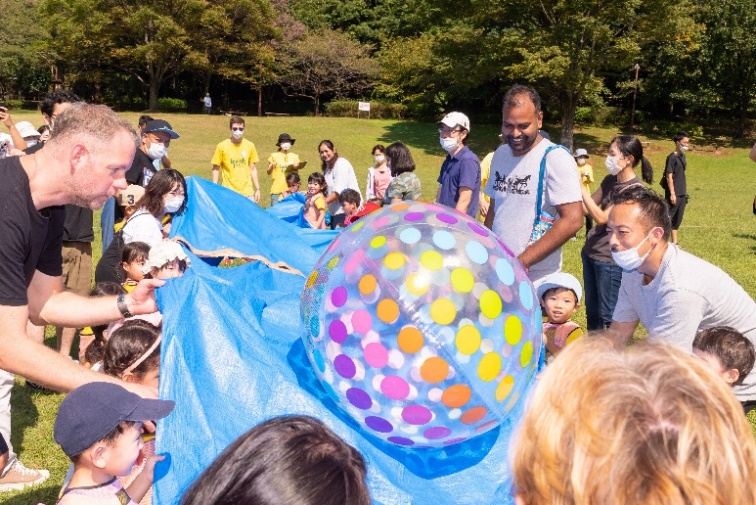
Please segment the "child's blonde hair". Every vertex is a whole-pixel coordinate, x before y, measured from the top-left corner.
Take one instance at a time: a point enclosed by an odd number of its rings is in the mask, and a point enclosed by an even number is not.
[[[553,504],[604,503],[618,505],[655,504],[683,505],[693,503],[719,504],[756,503],[756,443],[738,402],[725,383],[695,358],[664,344],[638,344],[626,350],[617,350],[607,338],[588,337],[568,346],[558,360],[546,369],[523,420],[523,425],[517,439],[513,463],[514,491],[524,504]]]

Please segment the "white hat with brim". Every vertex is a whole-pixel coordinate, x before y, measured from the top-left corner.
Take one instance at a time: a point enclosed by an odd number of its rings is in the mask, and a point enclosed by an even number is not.
[[[468,117],[464,114],[460,112],[450,112],[437,124],[442,124],[451,128],[455,128],[456,126],[460,126],[466,130],[470,132],[470,121]]]
[[[549,290],[555,288],[564,288],[572,290],[575,294],[577,298],[577,302],[580,303],[582,296],[582,288],[580,282],[572,275],[565,272],[556,272],[542,279],[536,283],[537,295],[539,300],[542,300],[544,293]]]
[[[586,149],[584,149],[580,148],[582,149],[578,149],[575,151],[574,158],[586,157],[587,159],[589,156]]]
[[[20,134],[24,138],[35,137],[35,138],[40,136],[40,134],[29,121],[21,121],[15,124],[15,125]]]

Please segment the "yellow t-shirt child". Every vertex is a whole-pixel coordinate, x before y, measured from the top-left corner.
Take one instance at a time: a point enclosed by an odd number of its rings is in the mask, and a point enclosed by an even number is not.
[[[250,174],[250,164],[259,162],[258,154],[253,143],[243,138],[239,144],[234,144],[230,139],[226,139],[218,144],[210,164],[220,166],[220,176],[219,181],[221,185],[237,192],[246,197],[252,196],[255,191]]]

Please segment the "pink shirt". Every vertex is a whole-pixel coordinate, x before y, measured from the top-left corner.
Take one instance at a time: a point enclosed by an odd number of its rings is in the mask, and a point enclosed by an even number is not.
[[[98,486],[75,488],[66,488],[62,497],[58,502],[58,505],[139,505],[131,499],[131,498],[123,487],[118,479],[115,478],[107,483]]]

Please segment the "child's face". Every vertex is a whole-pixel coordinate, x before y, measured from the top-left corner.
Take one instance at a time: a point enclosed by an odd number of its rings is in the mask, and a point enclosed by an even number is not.
[[[309,183],[308,181],[308,191],[310,195],[314,195],[321,192],[321,186],[318,182],[314,181],[310,181]]]
[[[295,193],[299,191],[300,187],[300,183],[297,182],[290,185],[289,184],[288,191],[291,193]]]
[[[350,216],[357,212],[358,205],[348,202],[343,202],[342,206],[345,212],[348,216]]]
[[[167,279],[179,277],[183,276],[183,271],[181,270],[179,261],[178,259],[174,259],[159,269],[153,268],[152,273],[153,278],[163,279]]]
[[[739,372],[734,369],[725,369],[718,357],[712,354],[708,353],[696,348],[693,348],[693,354],[701,359],[706,365],[709,368],[716,374],[723,378],[728,385],[731,386],[739,379]]]
[[[127,274],[127,278],[136,281],[140,281],[144,278],[144,274],[142,270],[146,263],[145,259],[139,259],[141,260],[136,260],[129,263],[126,262],[122,263],[123,268]]]
[[[103,454],[104,467],[102,468],[108,475],[112,475],[117,477],[128,476],[138,458],[143,445],[141,434],[141,423],[136,423],[115,439],[112,444],[105,444],[105,450]]]
[[[574,313],[578,306],[576,296],[572,290],[565,288],[556,288],[546,292],[543,297],[543,306],[549,322],[559,324],[567,322]]]

